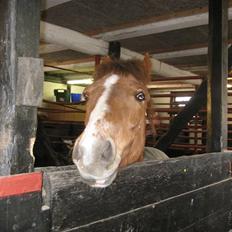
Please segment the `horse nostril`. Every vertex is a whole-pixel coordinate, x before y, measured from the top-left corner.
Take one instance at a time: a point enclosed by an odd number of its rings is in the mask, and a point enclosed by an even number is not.
[[[101,159],[108,162],[112,160],[113,156],[113,150],[112,145],[110,141],[106,141],[104,145],[104,146],[103,150],[101,154]]]
[[[110,155],[106,153],[102,153],[101,155],[101,159],[107,161],[109,156]]]
[[[84,152],[84,148],[80,146],[74,146],[72,153],[73,159],[78,160],[82,158]]]

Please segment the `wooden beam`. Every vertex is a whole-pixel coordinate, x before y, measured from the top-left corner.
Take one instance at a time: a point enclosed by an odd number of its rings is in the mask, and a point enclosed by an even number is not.
[[[70,49],[87,54],[92,55],[107,55],[108,51],[109,43],[103,40],[93,38],[72,30],[45,22],[41,22],[41,28],[40,32],[42,40],[48,43],[61,45],[65,46]],[[163,76],[190,76],[195,74],[190,72],[181,70],[172,66],[159,61],[153,58],[151,59],[153,71],[156,74]],[[121,59],[127,59],[134,58],[143,59],[143,55],[139,53],[129,50],[130,49],[121,48]]]
[[[120,59],[121,47],[121,46],[120,42],[116,41],[112,41],[110,42],[109,43],[109,49],[108,54],[111,58],[112,59]]]
[[[100,55],[104,55],[108,53],[108,43],[102,40],[97,40],[76,31],[71,30],[66,28],[55,25],[41,21],[40,26],[41,26],[40,31],[41,38],[43,41],[48,43],[60,45],[73,50],[87,54],[94,55],[98,54]]]
[[[207,102],[207,151],[211,152],[216,151],[222,151],[227,149],[227,88],[228,66],[228,51],[227,47],[228,31],[228,0],[209,0],[209,45],[208,60],[209,66]]]
[[[163,21],[155,22],[150,23],[136,26],[126,28],[98,34],[93,37],[97,38],[102,39],[106,41],[109,41],[127,39],[142,36],[153,34],[162,33],[164,32],[193,27],[205,25],[209,24],[208,23],[208,13],[200,13],[202,14],[198,14],[187,16],[169,19]],[[232,19],[232,8],[229,8],[229,19]]]
[[[208,66],[180,66],[179,68],[183,69],[184,70],[185,70],[192,72],[204,72],[208,71]]]
[[[63,68],[73,69],[78,68],[76,69],[83,68],[94,66],[94,57],[96,56],[89,56],[85,58],[72,59],[70,60],[60,61],[46,62],[45,65],[55,66]],[[48,72],[50,69],[51,68],[48,68]]]
[[[39,53],[42,54],[52,53],[54,52],[63,51],[67,49],[63,46],[61,46],[54,44],[41,44],[39,47]]]
[[[161,83],[157,82],[152,82],[147,85],[147,88],[150,89],[169,89],[167,90],[176,89],[192,89],[194,90],[196,86],[197,85],[195,85],[191,83],[181,83],[180,81],[178,82],[170,82],[169,80],[169,84],[167,81],[166,83],[160,82]]]
[[[188,49],[183,50],[170,52],[166,52],[154,54],[151,56],[153,57],[160,60],[165,59],[177,58],[182,57],[191,56],[206,55],[208,52],[208,47],[204,47],[200,48]]]
[[[71,1],[72,0],[42,0],[41,3],[41,10],[46,10],[52,7],[54,7],[61,4]]]
[[[232,69],[232,45],[230,44],[228,48],[228,72],[230,73]]]
[[[37,66],[41,61],[35,57],[38,57],[40,8],[40,1],[34,0],[15,0],[13,1],[0,1],[0,39],[1,43],[0,56],[0,71],[1,75],[0,82],[0,167],[0,175],[8,175],[18,173],[31,171],[33,168],[33,162],[32,151],[35,138],[37,119],[37,109],[31,100],[38,99],[42,96],[42,83],[43,79],[42,72],[42,66]]]
[[[84,70],[88,69],[87,70],[91,69],[91,72],[94,68],[94,62],[92,61],[80,63],[75,63],[79,61],[75,60],[72,60],[71,63],[71,64],[56,63],[52,63],[53,69],[52,67],[48,67],[51,65],[46,66],[45,64],[44,68],[44,72],[53,71],[58,70],[60,68],[64,68],[74,70],[84,69]],[[58,68],[55,68],[56,67]]]
[[[187,49],[173,51],[157,53],[150,55],[154,58],[160,60],[175,58],[185,57],[188,56],[192,56],[207,55],[208,53],[208,47],[201,47],[197,48]],[[62,46],[57,45],[53,44],[42,44],[41,46],[40,44],[39,52],[40,54],[44,54],[49,53],[61,51],[65,50],[66,49]],[[230,46],[230,45],[231,44],[227,45]]]
[[[187,28],[196,26],[207,25],[208,23],[208,13],[206,12],[207,13],[193,14],[195,15],[186,16],[174,17],[174,18],[162,20],[157,22],[157,19],[155,22],[143,23],[142,25],[130,26],[125,27],[125,28],[106,32],[93,35],[94,38],[102,39],[108,41],[112,41],[116,40],[125,39],[141,36],[160,33],[169,31],[173,31],[179,29]],[[52,46],[46,44],[41,48],[41,52],[46,53],[48,53],[53,52],[50,47]],[[232,19],[232,8],[229,8],[229,19]],[[60,51],[61,51],[63,46],[58,46],[60,47],[56,49]],[[64,45],[63,50],[67,50],[66,49]]]
[[[151,56],[153,57],[160,60],[175,58],[190,56],[191,56],[208,55],[208,47],[195,47],[197,48],[187,49],[179,50],[167,52],[163,52],[154,54]],[[228,48],[231,47],[231,41],[228,41]]]

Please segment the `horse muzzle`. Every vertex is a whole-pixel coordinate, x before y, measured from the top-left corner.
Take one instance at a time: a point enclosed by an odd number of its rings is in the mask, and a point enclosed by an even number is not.
[[[86,174],[80,172],[80,170],[79,170],[82,181],[91,187],[99,188],[103,188],[107,187],[112,184],[112,183],[116,177],[117,175],[117,171],[113,172],[110,176],[103,178],[102,179],[94,177],[90,178],[91,177],[86,178]]]
[[[109,186],[113,181],[116,177],[119,164],[121,160],[120,156],[116,155],[114,144],[108,140],[96,140],[90,144],[86,144],[81,141],[74,147],[73,154],[73,161],[78,169],[83,182],[87,184],[92,187],[101,187],[101,188]]]

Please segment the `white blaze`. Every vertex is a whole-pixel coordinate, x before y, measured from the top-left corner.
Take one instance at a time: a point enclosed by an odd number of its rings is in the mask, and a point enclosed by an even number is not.
[[[106,115],[105,114],[109,109],[107,102],[112,91],[113,86],[116,84],[119,79],[118,75],[113,74],[106,79],[104,83],[104,90],[102,94],[98,100],[95,107],[92,111],[90,115],[89,120],[79,144],[81,146],[84,148],[85,153],[83,157],[83,164],[86,165],[91,164],[93,161],[93,154],[94,154],[92,149],[94,144],[97,139],[96,137],[97,133],[97,127],[96,129],[97,121],[102,118]]]

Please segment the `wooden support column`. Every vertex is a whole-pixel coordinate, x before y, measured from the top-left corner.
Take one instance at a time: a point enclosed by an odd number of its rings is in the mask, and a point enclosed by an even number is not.
[[[120,59],[121,47],[120,42],[114,41],[113,41],[109,43],[109,49],[108,54],[111,58],[111,59],[115,60],[113,59]]]
[[[228,40],[228,0],[209,0],[209,36],[208,53],[209,73],[208,77],[207,110],[207,151],[210,152],[222,151],[227,148],[227,87],[228,65],[227,38]]]
[[[33,171],[33,161],[32,152],[35,136],[37,121],[37,108],[42,98],[42,85],[43,81],[42,62],[38,57],[39,39],[40,1],[36,0],[7,0],[9,1],[0,0],[0,175],[8,175],[18,173]]]
[[[101,56],[99,55],[95,55],[95,69],[101,62]]]

